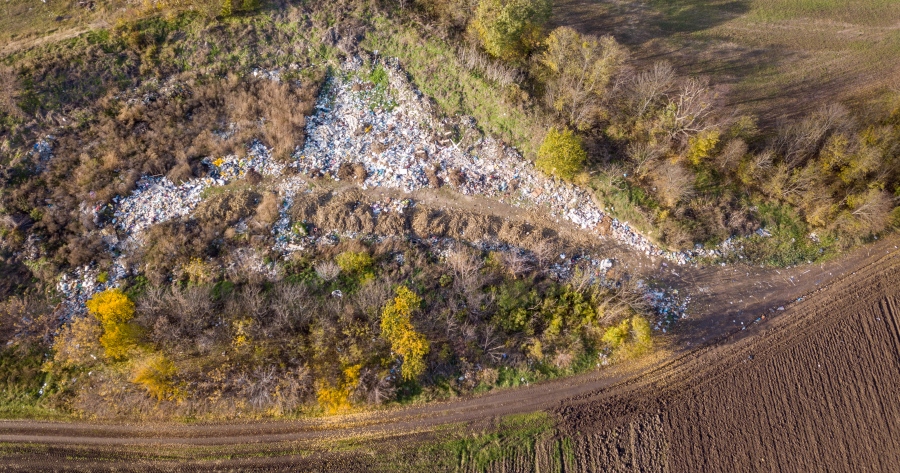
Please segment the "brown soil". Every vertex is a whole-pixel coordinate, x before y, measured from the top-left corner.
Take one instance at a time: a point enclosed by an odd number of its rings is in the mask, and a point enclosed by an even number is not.
[[[826,104],[846,102],[864,112],[870,99],[897,87],[899,63],[895,61],[898,23],[889,15],[897,9],[875,11],[890,12],[882,18],[867,17],[864,13],[867,9],[888,8],[889,2],[845,2],[855,6],[856,13],[845,19],[825,8],[809,17],[792,17],[788,11],[783,19],[759,19],[768,14],[780,15],[776,7],[767,6],[765,1],[695,1],[652,2],[632,0],[558,0],[554,5],[553,26],[569,26],[581,32],[600,36],[610,34],[633,51],[633,62],[639,69],[661,60],[672,62],[682,75],[709,77],[719,96],[720,104],[736,114],[750,113],[759,117],[762,125],[775,126],[780,118],[803,116]]]
[[[311,222],[323,232],[374,234],[385,236],[411,236],[423,239],[432,238],[451,238],[463,241],[486,241],[503,243],[529,249],[549,244],[561,251],[597,251],[617,246],[611,242],[602,242],[569,225],[543,225],[547,220],[511,207],[484,199],[472,198],[438,190],[423,190],[410,194],[382,189],[363,191],[354,186],[342,186],[335,189],[321,189],[310,194],[301,194],[296,197],[292,209],[294,219]],[[388,197],[398,200],[411,198],[416,205],[404,213],[384,212],[376,216],[372,210],[372,204]]]
[[[900,409],[894,397],[900,389],[900,313],[900,253],[897,238],[861,250],[843,260],[818,267],[815,275],[831,274],[826,281],[809,277],[796,285],[783,284],[770,295],[770,300],[802,300],[768,315],[766,320],[746,330],[725,331],[725,326],[711,323],[703,330],[672,335],[671,346],[685,346],[691,338],[718,335],[717,341],[698,349],[660,350],[656,356],[582,376],[449,402],[371,413],[291,422],[197,425],[126,425],[11,421],[0,424],[0,445],[7,469],[29,470],[38,467],[146,469],[151,458],[154,467],[196,470],[296,468],[314,470],[367,470],[372,452],[385,442],[364,443],[347,455],[310,455],[321,442],[352,438],[397,438],[403,446],[423,439],[422,434],[449,423],[474,422],[508,414],[548,409],[560,419],[559,435],[570,440],[575,452],[565,460],[565,471],[890,471],[900,460],[900,446],[894,432],[900,425]],[[728,279],[721,272],[717,279],[726,287],[765,285],[767,275]],[[549,454],[537,448],[530,462],[517,457],[515,467],[533,469],[542,466]],[[711,289],[707,302],[713,307],[728,306],[725,295]],[[172,461],[224,455],[234,459],[181,464]],[[812,268],[797,268],[781,273],[789,278],[813,274]],[[697,314],[698,323],[723,317],[711,310]],[[717,276],[699,272],[698,285]],[[62,462],[73,457],[85,459],[86,463]],[[757,307],[745,303],[744,312]]]
[[[631,388],[596,393],[568,402],[555,410],[563,421],[563,432],[574,440],[577,456],[569,471],[616,471],[632,471],[636,465],[648,471],[892,471],[900,460],[900,442],[894,433],[900,425],[900,409],[895,400],[900,386],[900,312],[900,260],[894,252],[862,271],[829,286],[751,334],[731,337],[719,344],[694,352],[667,370],[645,376]]]

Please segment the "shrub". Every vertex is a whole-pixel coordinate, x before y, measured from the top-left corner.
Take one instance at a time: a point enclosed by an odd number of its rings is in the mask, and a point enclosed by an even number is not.
[[[530,334],[531,330],[530,324],[531,316],[528,309],[536,304],[538,298],[537,293],[526,281],[518,280],[517,281],[500,286],[495,289],[497,310],[493,318],[494,324],[508,332],[525,332]]]
[[[617,325],[615,325],[607,329],[601,339],[605,343],[609,344],[611,348],[616,349],[626,342],[629,334],[629,321],[626,319],[621,322]]]
[[[77,366],[86,366],[96,362],[98,356],[102,355],[99,340],[102,334],[102,329],[97,319],[93,317],[78,317],[64,327],[54,341],[54,356],[53,363],[60,368],[65,368]]]
[[[581,171],[587,159],[587,154],[579,137],[567,128],[560,131],[551,127],[538,152],[538,158],[535,164],[540,170],[551,175],[571,181],[577,173]]]
[[[212,264],[201,258],[193,257],[188,263],[184,265],[182,269],[189,282],[192,284],[200,285],[209,284],[215,281],[217,275]]]
[[[655,185],[656,194],[660,202],[668,208],[672,208],[694,194],[694,175],[687,169],[683,165],[666,160],[659,164],[651,174],[651,182]]]
[[[135,362],[132,371],[132,376],[131,381],[144,387],[150,395],[154,397],[158,400],[167,400],[177,397],[177,391],[174,386],[172,379],[175,375],[177,371],[175,365],[163,355],[158,353],[149,355]]]
[[[120,289],[114,288],[98,293],[86,302],[86,306],[91,315],[99,321],[103,332],[100,338],[100,343],[103,347],[107,357],[116,360],[124,359],[128,354],[138,347],[140,330],[138,326],[130,322],[134,316],[135,305]]]
[[[335,279],[340,274],[341,268],[335,263],[331,261],[324,261],[316,264],[314,269],[317,276],[325,281],[331,281]]]
[[[370,269],[373,263],[373,259],[368,253],[362,252],[345,251],[337,255],[335,261],[343,272],[351,274],[361,274]]]
[[[636,343],[641,347],[648,348],[652,345],[652,338],[651,340],[652,333],[650,325],[646,318],[639,316],[635,316],[631,318],[632,334]]]
[[[551,11],[551,3],[547,0],[481,0],[478,5],[472,25],[486,51],[493,56],[504,60],[517,61],[522,59],[530,53],[539,43],[541,39],[544,25],[549,18]]]
[[[317,391],[317,402],[330,414],[334,414],[349,409],[350,405],[350,398],[352,391],[359,385],[361,365],[357,364],[348,367],[342,370],[342,381],[337,385],[322,383]]]
[[[397,290],[397,295],[393,301],[385,306],[382,313],[381,328],[382,336],[390,342],[392,351],[403,358],[401,373],[404,380],[410,380],[415,378],[425,371],[424,356],[429,352],[429,343],[422,334],[416,331],[411,322],[411,314],[422,302],[421,298],[404,286],[400,286]]]
[[[646,318],[635,314],[634,316],[623,320],[618,324],[608,328],[600,340],[606,343],[620,356],[627,357],[640,355],[652,348],[652,331],[649,323]]]
[[[75,366],[87,366],[97,361],[97,356],[102,355],[100,343],[100,336],[102,332],[99,322],[93,317],[78,317],[62,329],[53,344],[53,364],[61,368],[67,368]]]

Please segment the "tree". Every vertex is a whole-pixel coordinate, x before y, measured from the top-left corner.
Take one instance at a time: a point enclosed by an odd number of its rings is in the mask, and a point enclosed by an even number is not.
[[[776,141],[776,147],[781,154],[785,163],[791,168],[798,167],[814,156],[818,154],[825,144],[828,137],[834,132],[839,132],[849,127],[850,122],[849,113],[842,105],[826,105],[802,120],[792,122],[786,126],[781,127],[781,131]]]
[[[472,27],[477,34],[485,50],[492,56],[510,61],[518,61],[523,59],[540,43],[544,25],[551,15],[551,4],[549,0],[481,0],[478,5]]]
[[[682,165],[665,160],[658,166],[651,176],[651,181],[655,187],[656,193],[661,202],[667,207],[672,208],[687,197],[693,194],[694,190],[693,184],[694,180],[694,176],[686,169]]]
[[[345,251],[336,256],[335,261],[342,271],[349,274],[361,274],[367,272],[371,267],[374,261],[368,253],[362,252]]]
[[[107,357],[116,360],[124,359],[128,354],[138,347],[140,330],[138,326],[130,322],[134,316],[135,305],[119,288],[113,288],[96,294],[85,303],[90,314],[99,321],[103,332],[100,338],[100,343],[103,347]]]
[[[403,379],[408,380],[415,379],[425,370],[424,357],[429,351],[429,344],[424,335],[416,331],[411,322],[411,314],[418,308],[422,301],[420,297],[405,286],[400,286],[397,290],[397,295],[394,300],[385,306],[382,313],[381,328],[382,336],[390,342],[392,351],[403,358],[401,373]]]
[[[710,119],[713,112],[713,104],[714,94],[705,80],[691,78],[686,81],[674,97],[670,97],[666,106],[660,114],[660,127],[668,136],[670,140],[677,138],[687,138],[692,135],[707,130],[710,126]]]
[[[693,136],[688,140],[688,146],[687,157],[691,164],[696,166],[709,157],[718,144],[721,134],[717,129],[710,129]]]
[[[579,129],[586,129],[591,127],[601,113],[603,100],[612,78],[620,71],[627,56],[627,51],[610,36],[599,38],[589,35],[582,35],[568,27],[560,27],[551,32],[546,42],[548,48],[540,55],[539,62],[546,68],[546,86],[545,99],[552,108],[565,117],[569,124]]]
[[[860,234],[871,233],[877,233],[883,230],[888,225],[893,207],[893,200],[887,193],[876,188],[871,188],[866,191],[848,196],[846,200],[847,205],[853,218],[853,223],[851,231],[855,231]]]
[[[632,103],[632,111],[636,117],[641,117],[648,111],[653,109],[655,104],[661,100],[675,84],[675,71],[669,63],[665,62],[657,62],[649,69],[634,76],[632,79],[628,89]]]
[[[535,164],[540,169],[546,173],[567,180],[572,180],[577,173],[581,171],[587,159],[587,154],[579,137],[567,128],[560,131],[551,127],[538,152],[538,158]]]

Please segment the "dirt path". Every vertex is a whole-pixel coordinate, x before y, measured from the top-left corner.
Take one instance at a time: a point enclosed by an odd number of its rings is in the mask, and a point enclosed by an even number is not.
[[[890,289],[900,287],[900,240],[894,238],[874,244],[827,264],[772,271],[735,268],[675,269],[675,276],[669,268],[656,269],[657,276],[671,275],[671,283],[696,291],[705,288],[687,325],[666,339],[672,350],[662,350],[653,358],[575,377],[453,401],[356,415],[297,421],[192,425],[67,423],[27,421],[0,422],[0,445],[63,449],[77,447],[94,454],[115,457],[125,451],[139,458],[155,448],[182,446],[196,449],[217,446],[273,452],[273,448],[302,441],[331,441],[350,438],[385,437],[429,432],[449,423],[472,422],[509,414],[545,410],[557,411],[565,428],[573,432],[604,432],[623,423],[632,422],[638,413],[668,405],[685,396],[703,397],[696,385],[721,385],[721,381],[742,368],[752,354],[762,359],[778,356],[840,321],[847,310],[862,310],[852,304],[869,305]],[[18,459],[8,465],[31,465],[35,459],[32,454],[7,457]],[[763,315],[767,318],[742,331],[739,321],[747,325]]]

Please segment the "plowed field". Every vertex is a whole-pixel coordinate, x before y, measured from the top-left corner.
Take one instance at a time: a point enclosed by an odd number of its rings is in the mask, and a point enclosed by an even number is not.
[[[701,351],[674,371],[637,386],[629,393],[596,394],[568,404],[558,410],[574,443],[575,458],[567,471],[766,471],[781,472],[836,471],[898,471],[900,467],[900,311],[900,269],[894,256],[878,262],[872,271],[854,275],[804,301],[759,333]]]

